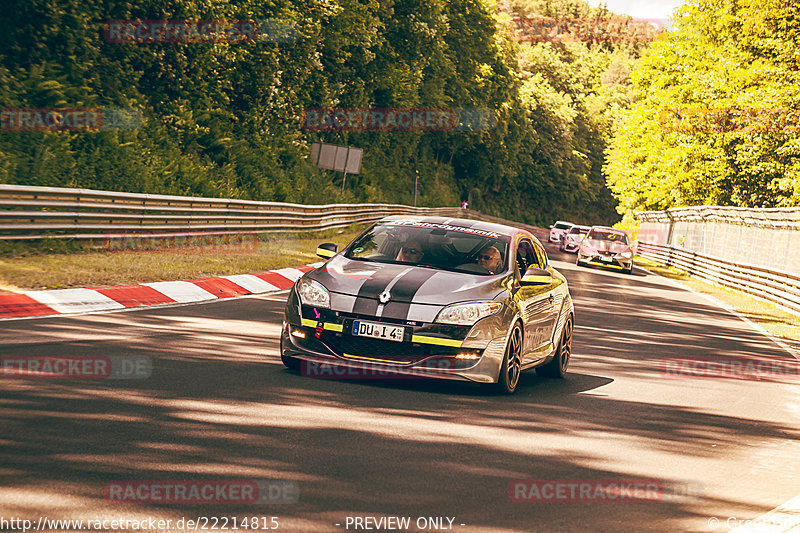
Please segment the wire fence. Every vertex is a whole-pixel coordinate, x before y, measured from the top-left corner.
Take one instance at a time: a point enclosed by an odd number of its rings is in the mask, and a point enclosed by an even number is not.
[[[682,270],[716,284],[743,291],[776,303],[795,312],[800,312],[800,208],[785,208],[763,209],[708,206],[699,206],[637,213],[640,223],[638,235],[639,255]]]

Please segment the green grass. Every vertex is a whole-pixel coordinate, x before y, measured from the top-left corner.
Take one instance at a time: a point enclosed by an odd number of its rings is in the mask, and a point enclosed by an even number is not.
[[[756,298],[742,292],[715,285],[691,276],[685,272],[674,267],[664,266],[645,258],[637,256],[634,263],[664,277],[672,279],[700,293],[708,295],[725,304],[759,325],[778,338],[800,351],[800,316],[787,311],[770,302]]]
[[[256,246],[253,242],[246,246],[211,246],[190,247],[174,250],[132,251],[109,251],[91,248],[89,243],[52,240],[26,244],[22,243],[5,244],[0,250],[0,291],[86,287],[201,278],[213,276],[260,272],[273,269],[298,266],[322,260],[314,252],[320,242],[335,242],[341,247],[351,241],[363,228],[353,226],[344,230],[330,230],[324,233],[297,235],[288,234],[274,235],[262,235]]]

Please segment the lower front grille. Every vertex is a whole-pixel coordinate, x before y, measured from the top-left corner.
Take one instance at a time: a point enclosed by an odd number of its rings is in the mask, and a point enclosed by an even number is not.
[[[611,262],[603,261],[599,255],[594,255],[589,258],[589,260],[594,262],[603,266],[620,267],[624,267],[620,260],[612,257]]]
[[[332,335],[325,339],[326,344],[339,355],[345,356],[349,355],[401,364],[414,363],[431,356],[446,356],[458,354],[460,349],[442,346],[405,342],[397,342],[353,336],[348,334]]]

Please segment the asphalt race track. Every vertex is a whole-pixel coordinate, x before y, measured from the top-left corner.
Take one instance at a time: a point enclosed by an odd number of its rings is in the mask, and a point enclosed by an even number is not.
[[[676,359],[729,358],[792,362],[790,355],[731,314],[659,277],[635,269],[634,276],[574,267],[574,256],[555,254],[553,263],[568,277],[577,312],[571,369],[565,380],[550,380],[525,372],[515,396],[499,396],[476,385],[433,381],[313,379],[284,369],[278,356],[278,338],[286,292],[270,296],[223,300],[207,304],[117,313],[0,322],[0,356],[6,357],[132,357],[152,364],[150,377],[142,379],[0,379],[1,518],[98,520],[122,518],[277,517],[278,531],[434,531],[433,525],[459,532],[662,531],[730,531],[735,522],[757,517],[800,494],[800,390],[798,376],[703,377],[672,372]],[[111,482],[185,480],[283,480],[300,490],[293,500],[279,503],[145,504],[113,502],[103,494]],[[651,487],[645,499],[623,494],[570,498],[569,483],[594,487],[628,481]],[[409,529],[373,528],[379,518],[410,517]],[[529,490],[514,493],[520,479]],[[545,490],[566,489],[566,497]]]

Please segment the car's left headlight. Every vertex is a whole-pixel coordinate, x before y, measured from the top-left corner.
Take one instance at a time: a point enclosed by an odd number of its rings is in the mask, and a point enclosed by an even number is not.
[[[496,313],[502,309],[503,304],[499,302],[473,302],[467,303],[453,304],[443,309],[434,321],[440,323],[458,325],[472,325],[479,320]]]
[[[326,308],[330,308],[330,296],[328,290],[319,282],[301,277],[297,284],[297,291],[303,304],[316,307]]]
[[[620,257],[624,259],[629,259],[633,256],[632,255],[631,251],[627,251],[617,254]]]

